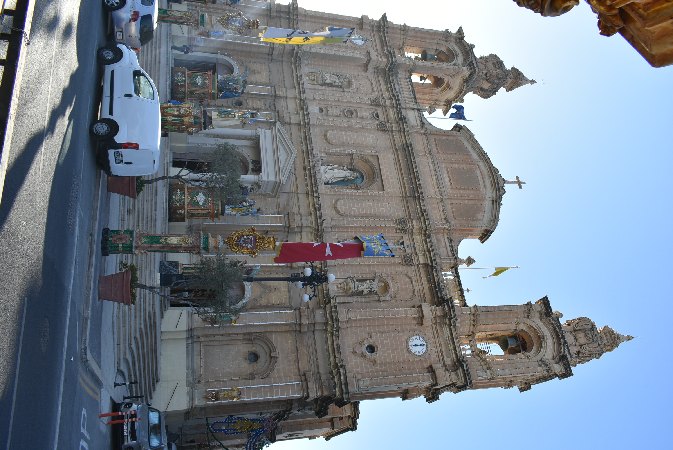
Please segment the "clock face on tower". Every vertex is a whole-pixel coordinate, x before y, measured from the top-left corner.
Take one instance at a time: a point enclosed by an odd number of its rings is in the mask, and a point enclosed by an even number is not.
[[[415,355],[420,356],[426,353],[427,349],[427,345],[426,341],[424,337],[420,335],[413,335],[408,340],[408,347],[411,352]]]

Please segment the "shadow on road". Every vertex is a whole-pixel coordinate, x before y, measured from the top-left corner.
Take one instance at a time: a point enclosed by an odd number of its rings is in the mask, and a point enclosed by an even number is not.
[[[97,173],[91,139],[88,135],[89,120],[96,115],[98,104],[90,100],[100,84],[100,70],[91,71],[91,64],[95,64],[95,49],[104,39],[104,15],[100,2],[86,0],[79,3],[79,9],[70,22],[62,24],[58,2],[37,1],[33,15],[31,45],[26,56],[26,65],[32,71],[24,75],[22,83],[34,83],[40,86],[22,84],[17,113],[17,124],[24,124],[33,111],[21,110],[21,103],[28,103],[48,85],[50,99],[54,105],[45,121],[14,130],[14,136],[30,134],[30,138],[22,148],[11,148],[0,212],[0,243],[5,276],[24,277],[24,291],[6,290],[0,301],[3,321],[14,324],[15,329],[5,329],[4,337],[0,337],[0,428],[0,448],[52,448],[58,417],[62,374],[66,379],[67,387],[72,388],[74,381],[68,377],[64,359],[70,362],[72,350],[63,342],[68,321],[79,322],[89,266],[87,259],[91,231],[90,215],[80,211],[91,211]],[[74,47],[76,51],[76,65],[62,88],[57,79],[46,79],[51,74],[57,74],[70,59],[61,52]],[[59,40],[53,67],[49,58],[43,58],[40,49],[51,56],[55,38]],[[76,342],[74,353],[78,360],[78,326],[67,340]],[[17,429],[34,429],[38,423],[39,433],[17,433]],[[63,396],[64,409],[74,406]],[[21,337],[21,359],[17,358]]]

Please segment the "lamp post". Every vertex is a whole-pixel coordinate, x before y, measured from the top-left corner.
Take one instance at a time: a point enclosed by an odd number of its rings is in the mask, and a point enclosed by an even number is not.
[[[315,270],[315,267],[305,267],[302,273],[293,273],[288,276],[282,277],[266,277],[244,276],[242,281],[247,282],[270,281],[284,281],[294,283],[297,287],[302,288],[308,287],[312,289],[312,294],[304,293],[301,299],[306,303],[316,296],[316,290],[319,285],[332,282],[336,279],[335,275]]]

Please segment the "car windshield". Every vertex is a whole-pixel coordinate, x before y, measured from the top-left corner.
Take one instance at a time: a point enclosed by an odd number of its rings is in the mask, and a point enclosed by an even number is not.
[[[151,100],[155,99],[154,89],[151,83],[147,77],[140,71],[136,70],[133,74],[134,91],[136,95]]]
[[[153,38],[154,30],[154,25],[152,15],[148,14],[142,16],[140,20],[140,41],[142,45],[148,42]]]
[[[157,448],[163,446],[161,430],[162,432],[161,416],[159,411],[153,408],[149,408],[148,416],[149,440],[149,444],[151,448]]]
[[[141,4],[145,6],[152,6],[154,4],[154,0],[141,0]]]

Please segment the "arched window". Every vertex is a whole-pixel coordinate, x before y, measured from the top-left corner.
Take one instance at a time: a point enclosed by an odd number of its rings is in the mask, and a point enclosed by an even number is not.
[[[533,339],[530,334],[525,331],[521,330],[515,332],[504,334],[497,334],[477,336],[475,349],[467,343],[461,346],[462,353],[467,356],[471,356],[475,353],[484,356],[498,356],[513,355],[531,352],[535,344]]]
[[[450,63],[454,61],[455,59],[455,54],[452,50],[448,49],[444,49],[446,50],[438,50],[436,55],[437,61],[444,63]]]

